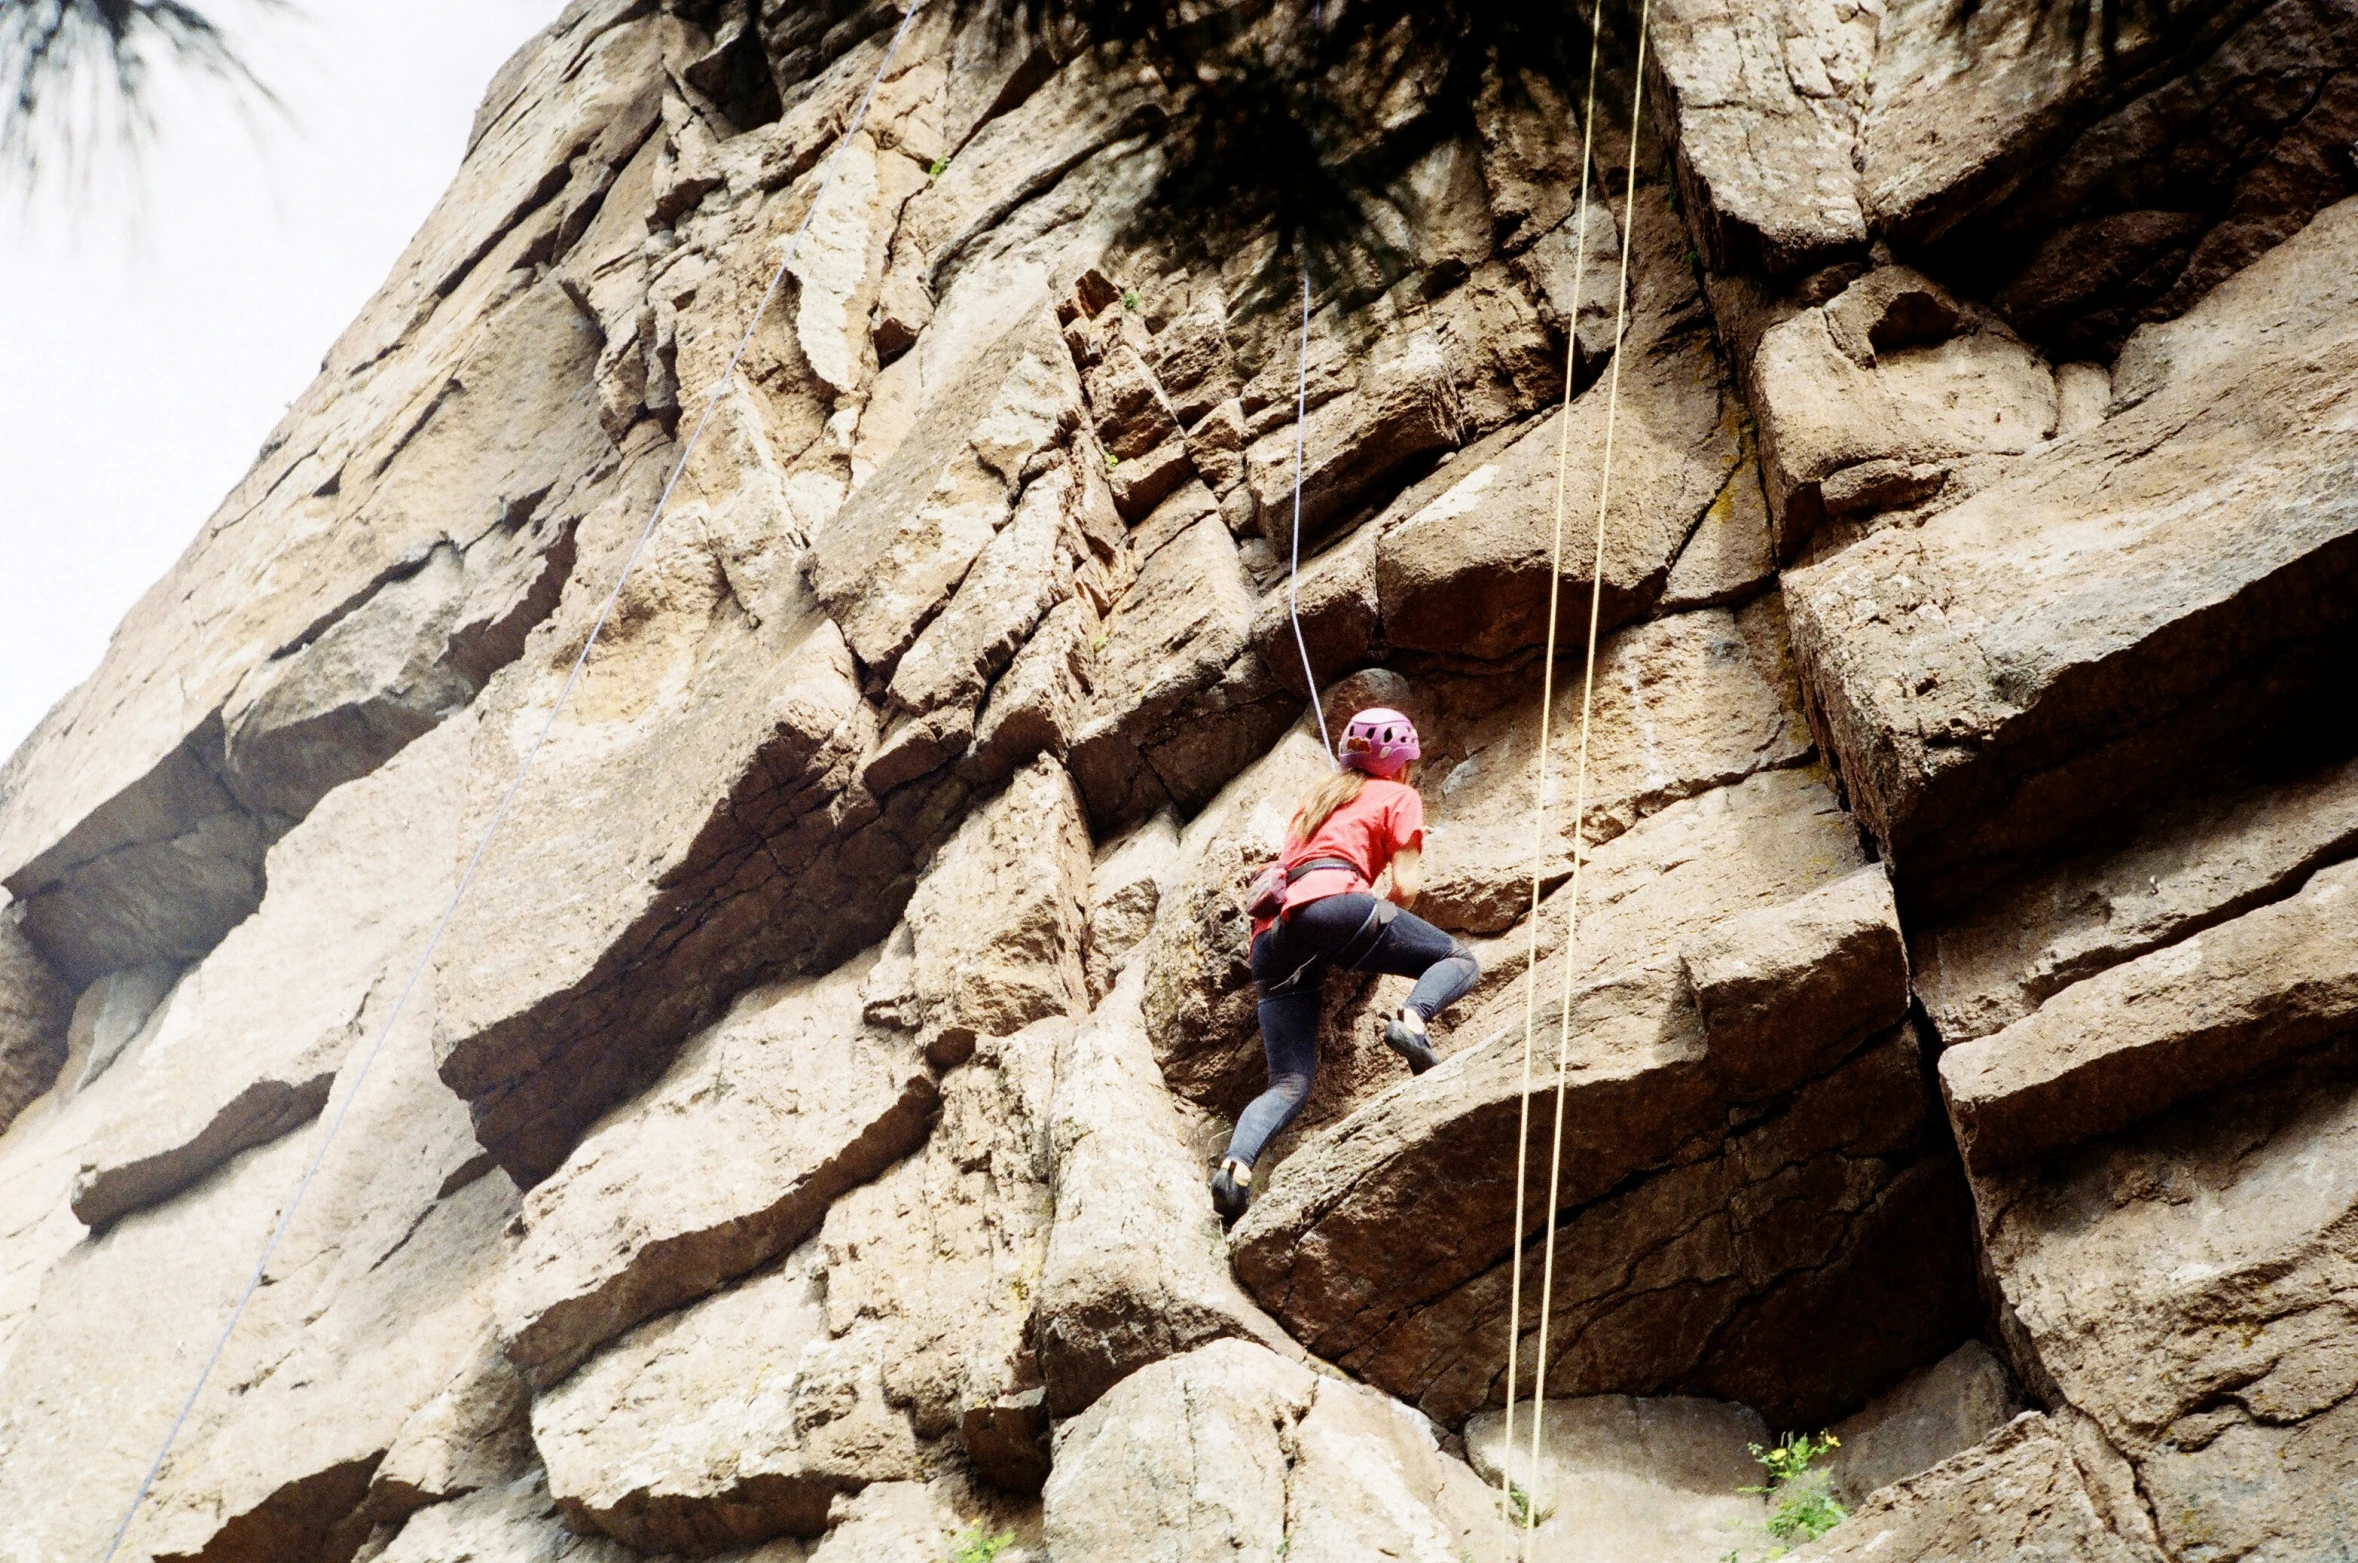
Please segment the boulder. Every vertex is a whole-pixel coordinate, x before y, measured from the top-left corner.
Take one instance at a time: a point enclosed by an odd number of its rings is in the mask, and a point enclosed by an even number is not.
[[[1139,1371],[1058,1431],[1055,1466],[1044,1495],[1044,1535],[1050,1557],[1172,1560],[1396,1557],[1446,1563],[1470,1557],[1484,1562],[1509,1556],[1514,1543],[1492,1497],[1468,1468],[1439,1449],[1429,1424],[1355,1385],[1315,1374],[1247,1341],[1221,1341]]]
[[[1724,487],[1739,458],[1736,425],[1691,270],[1675,258],[1684,241],[1658,187],[1642,189],[1633,228],[1636,253],[1616,401],[1610,374],[1563,411],[1467,452],[1447,467],[1448,487],[1410,511],[1426,490],[1415,490],[1379,522],[1376,569],[1384,637],[1391,647],[1493,659],[1544,642],[1550,602],[1549,574],[1560,449],[1569,451],[1563,491],[1564,536],[1560,644],[1575,646],[1584,632],[1593,550],[1606,422],[1612,412],[1614,441],[1600,612],[1607,631],[1640,616],[1657,600],[1681,546]]]
[[[2358,292],[2338,260],[2358,222],[2356,201],[2344,203],[2214,293],[2163,334],[2177,346],[2144,399],[2088,433],[2018,461],[2006,477],[1914,528],[1884,530],[1784,578],[1796,653],[1818,732],[1863,823],[1879,838],[1905,905],[1952,903],[2095,820],[2151,798],[2157,782],[2303,727],[2310,702],[2348,672],[2358,509],[2348,502],[2358,445],[2330,410],[2357,362]]]
[[[1262,435],[1245,449],[1245,469],[1261,531],[1274,552],[1285,552],[1294,536],[1297,443],[1301,449],[1299,534],[1306,540],[1318,537],[1381,492],[1386,481],[1416,461],[1456,447],[1462,439],[1462,411],[1439,344],[1421,332],[1398,341],[1384,340],[1368,356],[1357,386],[1313,408],[1299,428],[1290,421]]]
[[[1802,311],[1763,333],[1751,367],[1752,400],[1758,415],[1762,468],[1780,559],[1797,555],[1821,520],[1834,515],[1903,508],[1938,492],[1949,462],[1982,454],[2019,455],[2033,450],[2057,432],[2058,396],[2054,374],[2040,355],[1992,317],[1970,313],[1936,284],[1903,266],[1870,271],[1820,308]]]
[[[1748,1094],[1774,1090],[1821,1071],[1874,1033],[1897,1024],[1907,1014],[1910,998],[1906,953],[1888,879],[1879,866],[1871,866],[1786,903],[1737,915],[1687,943],[1680,953],[1714,1067],[1739,1091]]]
[[[2172,1555],[2211,1545],[2227,1552],[2323,1555],[2355,1525],[2351,1394],[2358,1386],[2347,1236],[2358,1208],[2358,1064],[2347,1041],[2312,1061],[2182,1107],[2029,1168],[1977,1178],[1987,1268],[1998,1292],[2011,1355],[2038,1394],[2083,1412],[2096,1454],[2128,1469]]]
[[[716,1551],[785,1534],[816,1536],[826,1530],[831,1499],[874,1482],[917,1478],[918,1450],[906,1416],[886,1405],[876,1354],[856,1336],[832,1340],[827,1331],[823,1267],[817,1243],[807,1243],[774,1268],[625,1334],[532,1404],[532,1440],[547,1463],[550,1491],[575,1529],[601,1532],[641,1551]]]
[[[976,725],[972,751],[978,772],[988,781],[1003,778],[1041,754],[1064,759],[1081,722],[1087,698],[1086,669],[1100,626],[1099,612],[1088,600],[1068,597],[1045,616],[993,689]]]
[[[1862,196],[1877,227],[1919,245],[2014,193],[2070,132],[2094,120],[2123,83],[2137,81],[2165,56],[2235,7],[2182,0],[2155,9],[2113,33],[2100,55],[2085,51],[2032,5],[2001,4],[1979,9],[1954,25],[1927,4],[1897,7],[1882,31],[1862,140]]]
[[[525,1185],[553,1173],[591,1122],[657,1077],[680,1042],[766,969],[833,966],[890,931],[918,863],[945,833],[965,786],[944,778],[879,800],[853,783],[875,729],[842,634],[787,577],[755,626],[737,609],[706,548],[678,533],[651,544],[626,602],[489,846],[438,954],[439,1043],[445,1081],[474,1107],[480,1140]],[[505,793],[566,667],[552,645],[514,665],[485,697],[499,714],[480,726],[461,839],[476,840]],[[582,631],[593,604],[570,601],[553,623]]]
[[[1047,1471],[1047,1418],[1032,1334],[1053,1211],[1049,1187],[1049,1099],[1056,1056],[1074,1024],[1061,1018],[1036,1023],[1011,1038],[992,1040],[944,1081],[941,1117],[922,1150],[834,1203],[820,1232],[829,1330],[839,1336],[856,1331],[881,1362],[881,1386],[889,1404],[906,1408],[918,1438],[932,1440],[954,1433],[974,1468],[1004,1488],[1035,1492]]]
[[[1295,1356],[1299,1349],[1244,1295],[1222,1261],[1219,1229],[1206,1188],[1208,1172],[1183,1144],[1171,1101],[1156,1071],[1139,1012],[1142,976],[1134,965],[1059,1051],[1050,1116],[1055,1212],[1039,1293],[1037,1341],[1050,1411],[1071,1418],[1139,1369],[1225,1336],[1253,1339]]]
[[[1599,848],[1584,876],[1580,943],[1565,973],[1562,889],[1541,910],[1538,1082],[1546,1094],[1558,992],[1571,994],[1556,1312],[1550,1326],[1550,1383],[1562,1392],[1698,1393],[1745,1400],[1781,1420],[1820,1416],[1953,1346],[1971,1312],[1964,1194],[1943,1154],[1915,1043],[1904,1033],[1884,1035],[1825,1076],[1779,1080],[1765,1109],[1732,1112],[1679,965],[1684,943],[1737,913],[1803,896],[1859,867],[1855,835],[1813,773],[1775,772],[1674,805]],[[1234,1239],[1238,1277],[1309,1348],[1448,1422],[1502,1396],[1527,991],[1508,966],[1439,1068],[1395,1085],[1305,1142],[1268,1177]],[[1522,1213],[1529,1227],[1545,1222],[1552,1118],[1541,1093],[1525,1127],[1531,1149]],[[1525,1246],[1525,1297],[1537,1298],[1542,1245]],[[1819,1343],[1804,1351],[1784,1344],[1796,1331]]]
[[[1073,557],[1086,554],[1077,529],[1066,518],[1076,488],[1069,470],[1058,466],[1026,487],[1011,520],[983,550],[947,607],[927,627],[897,666],[888,696],[897,709],[920,714],[953,704],[970,711],[1031,635],[1038,622],[1072,590]]]
[[[1859,123],[1876,63],[1877,17],[1786,1],[1761,7],[1726,0],[1669,0],[1652,15],[1649,107],[1674,151],[1679,186],[1705,261],[1715,270],[1797,274],[1865,250],[1869,236],[1853,161]]]
[[[1071,743],[1070,763],[1096,829],[1110,834],[1172,803],[1184,811],[1200,808],[1298,715],[1298,701],[1277,684],[1248,644],[1256,603],[1233,541],[1219,518],[1207,514],[1143,560],[1137,580],[1113,608],[1089,675],[1092,693]]]
[[[1087,1009],[1083,953],[1090,844],[1079,797],[1063,767],[1044,757],[1020,772],[998,798],[974,812],[936,855],[910,900],[907,913],[915,961],[912,1011],[925,1051],[939,1064],[955,1063],[970,1055],[979,1036],[1008,1036],[1033,1021]]]
[[[96,1229],[177,1192],[246,1148],[284,1134],[317,1116],[347,1055],[382,1029],[406,987],[456,879],[457,836],[472,723],[462,720],[440,728],[372,774],[339,790],[272,850],[272,888],[259,909],[177,985],[129,1072],[107,1120],[87,1141],[72,1200],[76,1217]],[[403,1021],[431,1024],[432,995],[411,992]],[[372,886],[363,909],[352,905],[356,885]]]
[[[1266,666],[1290,692],[1307,697],[1304,657],[1323,684],[1374,659],[1383,643],[1376,566],[1378,531],[1362,526],[1326,552],[1305,561],[1296,579],[1278,583],[1263,594],[1251,624],[1251,642]]]
[[[723,1019],[692,1038],[653,1089],[595,1125],[555,1174],[532,1191],[518,1218],[517,1246],[498,1293],[501,1327],[510,1357],[536,1384],[554,1384],[594,1348],[646,1318],[702,1296],[788,1250],[816,1230],[831,1202],[879,1173],[923,1142],[938,1094],[934,1079],[912,1042],[862,1021],[860,985],[875,963],[872,954],[820,978],[766,985],[742,996]]]
[[[922,165],[904,151],[879,151],[878,132],[865,129],[843,140],[835,152],[833,183],[808,221],[787,271],[794,283],[793,318],[795,345],[823,385],[838,399],[858,395],[873,380],[879,348],[870,331],[870,317],[879,300],[889,247],[906,201],[927,184]]]
[[[69,1056],[68,1029],[76,1006],[72,993],[20,931],[16,918],[0,906],[0,1133],[53,1084]]]
[[[76,1000],[67,1034],[69,1055],[80,1058],[80,1070],[73,1088],[77,1095],[108,1070],[161,1011],[184,970],[171,962],[153,962],[110,972],[86,988]]]
[[[1991,5],[1957,20],[1931,6],[1900,7],[1885,20],[1875,87],[1862,135],[1862,182],[1871,217],[1897,244],[1957,266],[2023,330],[2074,353],[2105,359],[2139,322],[2170,318],[2358,185],[2336,154],[2358,128],[2358,93],[2337,78],[2356,60],[2347,3],[2220,4],[2213,0],[2173,0],[2110,28],[2099,51],[2034,4]]]
[[[1775,566],[1771,529],[1757,461],[1738,466],[1682,548],[1664,585],[1659,607],[1665,614],[1739,601],[1758,592],[1774,578]]]
[[[1988,1035],[2032,1013],[2041,1003],[2079,980],[2291,893],[2317,869],[2358,847],[2358,765],[2343,761],[2285,779],[2195,798],[2139,823],[2128,844],[2080,852],[1987,896],[1955,917],[1910,930],[1916,992],[1943,1041],[1951,1045]]]
[[[808,1554],[819,1563],[931,1563],[952,1550],[966,1526],[938,1482],[895,1481],[877,1483],[840,1502],[832,1512],[828,1535]]]
[[[919,636],[1008,521],[1027,462],[1065,437],[1079,415],[1080,389],[1050,316],[1020,319],[927,402],[935,410],[813,538],[805,569],[821,604],[842,628],[847,643],[863,667],[891,669]]]
[[[1854,1509],[1879,1489],[1924,1471],[1981,1442],[2025,1409],[2013,1378],[1987,1345],[1973,1339],[1932,1365],[1914,1372],[1829,1430],[1839,1443],[1825,1462],[1834,1496]]]
[[[1799,1562],[1851,1558],[1931,1558],[1982,1554],[2027,1559],[2087,1560],[2091,1563],[2151,1563],[2158,1555],[2108,1524],[2065,1441],[2046,1417],[2026,1413],[1983,1442],[1917,1476],[1885,1488],[1824,1537],[1790,1554]]]
[[[1486,1410],[1467,1419],[1465,1439],[1469,1462],[1495,1493],[1505,1477],[1527,1497],[1532,1545],[1537,1555],[1566,1563],[1679,1563],[1719,1555],[1718,1548],[1759,1525],[1766,1511],[1761,1499],[1740,1490],[1762,1480],[1750,1448],[1769,1443],[1768,1429],[1757,1413],[1739,1404],[1676,1396],[1648,1399],[1612,1395],[1549,1399],[1541,1409],[1518,1403],[1512,1451],[1506,1448],[1504,1414]],[[1541,1447],[1537,1466],[1532,1465],[1531,1432],[1537,1410]]]
[[[1088,897],[1087,954],[1090,993],[1094,1001],[1110,990],[1117,965],[1153,928],[1166,882],[1170,879],[1179,859],[1180,841],[1175,815],[1165,810],[1099,853],[1091,874]]]
[[[2067,988],[2029,1016],[1989,1036],[1950,1047],[1940,1058],[1941,1083],[1967,1164],[1978,1172],[2106,1134],[2182,1101],[2243,1080],[2324,1046],[2358,1024],[2358,863],[2317,872],[2297,894],[2171,944]]]
[[[558,1507],[548,1494],[545,1473],[536,1470],[511,1482],[482,1489],[411,1515],[374,1558],[373,1563],[449,1563],[460,1558],[472,1563],[631,1563],[637,1555],[603,1535],[576,1535],[565,1526]]]

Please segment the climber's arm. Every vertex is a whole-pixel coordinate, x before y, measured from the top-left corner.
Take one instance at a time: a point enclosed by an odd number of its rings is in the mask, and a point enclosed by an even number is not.
[[[1403,909],[1412,907],[1421,888],[1421,848],[1409,848],[1394,853],[1390,865],[1391,882],[1388,898]]]

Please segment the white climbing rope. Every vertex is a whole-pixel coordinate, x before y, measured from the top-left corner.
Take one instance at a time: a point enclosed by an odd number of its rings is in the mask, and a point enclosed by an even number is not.
[[[1333,742],[1327,726],[1317,680],[1306,645],[1298,612],[1298,585],[1306,416],[1307,361],[1312,313],[1308,247],[1305,236],[1301,254],[1301,308],[1292,508],[1291,550],[1288,579],[1289,616],[1303,668],[1311,710],[1316,719],[1321,740],[1331,762],[1336,758]],[[1316,43],[1322,31],[1323,0],[1313,7],[1313,85],[1315,89]]]
[[[1585,813],[1604,569],[1604,550],[1628,303],[1629,261],[1635,242],[1626,234],[1621,245],[1614,332],[1598,489],[1575,786],[1572,861],[1564,940],[1554,1112],[1541,1303],[1535,1347],[1529,1470],[1535,1482],[1543,1450],[1545,1392],[1568,1081],[1573,976],[1585,851]],[[1544,827],[1535,826],[1532,929],[1526,980],[1526,1026],[1523,1096],[1517,1150],[1517,1211],[1509,1319],[1508,1415],[1502,1430],[1502,1484],[1511,1484],[1513,1394],[1519,1331],[1525,1185],[1528,1153],[1529,1091],[1541,873],[1544,865]],[[1559,440],[1556,521],[1546,659],[1550,700],[1560,580],[1563,497],[1568,467],[1571,365],[1576,358],[1580,282],[1575,282],[1563,428]],[[1637,157],[1650,0],[1640,0],[1623,219],[1634,229]],[[1585,257],[1588,158],[1594,123],[1594,87],[1602,0],[1592,23],[1592,58],[1584,137],[1578,275]],[[1525,1500],[1519,1554],[1528,1559],[1539,1515],[1537,1499]],[[1545,808],[1547,706],[1543,704],[1543,738],[1537,759],[1540,807]]]
[[[1322,744],[1332,760],[1334,748],[1325,718],[1317,681],[1303,634],[1298,609],[1298,583],[1304,456],[1304,428],[1306,420],[1307,358],[1311,318],[1311,291],[1306,250],[1302,266],[1300,355],[1297,391],[1297,412],[1292,510],[1292,532],[1288,582],[1289,615],[1304,671],[1311,709],[1316,719]]]
[[[1533,765],[1535,800],[1523,1050],[1517,1146],[1514,1246],[1510,1271],[1506,1396],[1502,1428],[1501,1499],[1507,1513],[1514,1514],[1511,1470],[1519,1347],[1531,1088],[1535,1050],[1537,969],[1549,796],[1547,768],[1551,735],[1555,654],[1558,637],[1571,411],[1578,356],[1579,305],[1584,287],[1596,84],[1600,54],[1602,0],[1597,0],[1591,20],[1592,42],[1582,121],[1583,150],[1575,220],[1575,265],[1567,337],[1567,358],[1554,499],[1540,729]]]
[[[272,1259],[389,1036],[407,1006],[541,750],[547,741],[645,548],[663,518],[674,491],[797,254],[799,244],[831,187],[842,151],[859,130],[907,30],[926,0],[914,0],[896,27],[876,71],[828,159],[811,205],[789,238],[786,248],[721,375],[717,378],[651,512],[571,666],[556,699],[495,810],[390,1012],[377,1030],[202,1367],[103,1554],[101,1563],[113,1560],[260,1284]]]

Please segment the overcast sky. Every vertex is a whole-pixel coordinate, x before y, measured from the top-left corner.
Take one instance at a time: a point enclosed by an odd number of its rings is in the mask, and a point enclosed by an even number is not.
[[[250,62],[286,104],[283,117],[242,115],[222,91],[158,90],[159,140],[140,170],[0,207],[0,758],[11,752],[53,703],[94,668],[123,612],[174,560],[253,458],[267,432],[314,374],[328,346],[380,283],[455,171],[480,94],[499,64],[563,8],[559,0],[297,0],[292,11],[267,19],[229,9]]]

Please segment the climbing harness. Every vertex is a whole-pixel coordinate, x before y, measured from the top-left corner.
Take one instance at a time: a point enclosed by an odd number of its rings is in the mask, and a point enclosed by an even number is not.
[[[389,1013],[376,1032],[301,1177],[272,1230],[219,1335],[102,1556],[101,1563],[112,1562],[252,1298],[385,1043],[403,1013],[581,675],[703,435],[797,255],[799,244],[831,189],[843,149],[856,136],[897,51],[925,0],[915,0],[896,27],[877,69],[831,153],[810,206],[795,229],[726,366],[715,381],[698,418],[568,673],[550,710],[491,817]]]
[[[1548,791],[1547,769],[1557,640],[1573,384],[1578,354],[1578,313],[1584,280],[1596,82],[1601,44],[1601,0],[1592,13],[1592,45],[1583,115],[1583,144],[1564,404],[1559,435],[1540,737],[1534,764],[1536,801],[1520,1114],[1517,1141],[1515,1225],[1511,1265],[1505,1414],[1502,1426],[1501,1497],[1513,1515],[1514,1414],[1519,1356],[1532,1067],[1535,1048],[1537,972]],[[1569,1062],[1573,973],[1585,848],[1585,806],[1601,608],[1605,534],[1628,301],[1629,257],[1634,245],[1625,237],[1621,247],[1614,333],[1597,503],[1575,787],[1572,863],[1566,923],[1542,1294],[1534,1367],[1529,1468],[1535,1481],[1543,1446],[1545,1388]],[[1624,217],[1634,225],[1638,141],[1650,0],[1640,0]],[[1520,1556],[1528,1558],[1538,1517],[1535,1501],[1521,1507]]]

